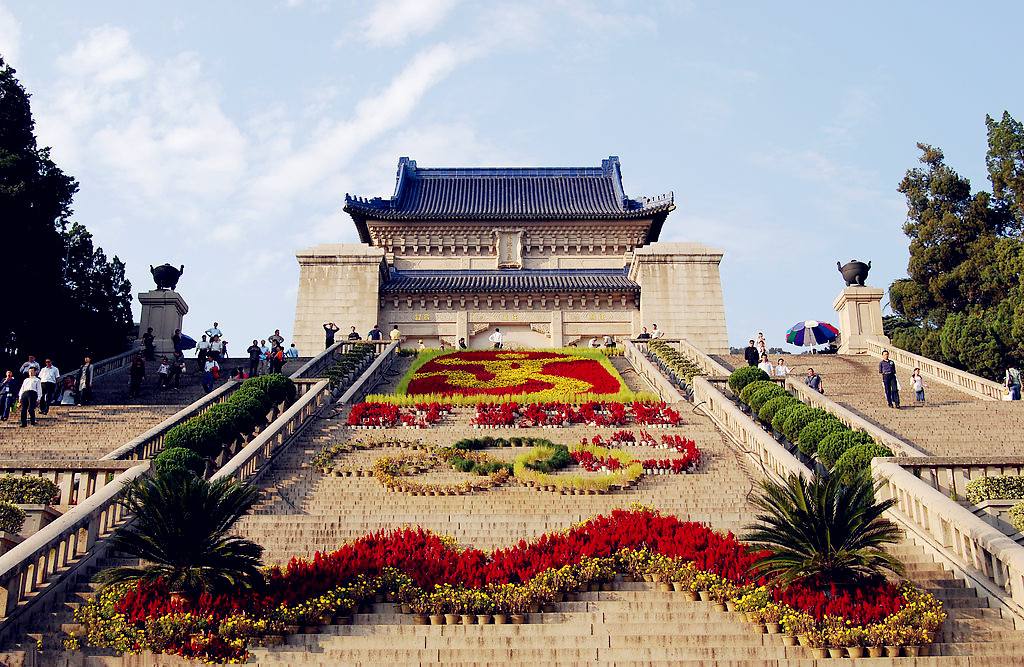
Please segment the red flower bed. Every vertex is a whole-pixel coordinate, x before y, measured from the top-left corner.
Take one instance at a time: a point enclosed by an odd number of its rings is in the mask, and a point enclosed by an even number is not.
[[[660,425],[669,425],[673,426],[682,424],[683,420],[679,412],[663,403],[657,404],[647,404],[635,402],[631,404],[636,424],[653,426]]]
[[[352,426],[393,427],[399,423],[399,408],[395,405],[380,403],[360,403],[354,406],[347,417],[347,425]]]
[[[882,579],[873,585],[852,590],[846,589],[839,589],[834,585],[815,588],[804,585],[792,585],[785,589],[775,589],[772,594],[775,600],[805,611],[820,621],[825,615],[842,616],[858,624],[867,624],[877,622],[900,609],[903,605],[904,599],[898,586]]]

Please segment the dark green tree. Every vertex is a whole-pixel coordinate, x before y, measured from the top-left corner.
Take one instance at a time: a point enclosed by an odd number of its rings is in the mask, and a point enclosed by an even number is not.
[[[93,247],[91,235],[83,226],[71,222],[72,201],[79,185],[53,162],[48,148],[37,146],[29,96],[15,76],[16,72],[0,58],[0,212],[5,238],[5,274],[16,277],[16,283],[10,286],[25,295],[21,300],[10,299],[6,307],[0,309],[0,364],[8,366],[27,353],[51,357],[66,369],[78,363],[85,352],[98,357],[124,350],[131,327],[131,304],[130,283],[125,279],[124,266],[116,257],[109,261],[101,249]]]

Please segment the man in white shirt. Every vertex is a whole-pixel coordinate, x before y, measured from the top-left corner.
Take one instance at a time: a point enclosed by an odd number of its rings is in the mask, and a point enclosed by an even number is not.
[[[219,328],[219,322],[214,322],[212,327],[206,330],[206,335],[211,339],[217,336],[223,336],[222,332]]]
[[[28,375],[22,383],[19,392],[19,398],[21,405],[21,418],[20,427],[27,427],[27,417],[31,415],[31,425],[36,425],[35,413],[37,402],[42,390],[40,381],[36,374],[36,368],[29,368]]]
[[[294,342],[290,346],[285,352],[285,356],[291,359],[299,358],[299,352]]]
[[[56,394],[57,384],[60,374],[58,368],[52,364],[52,359],[46,359],[43,368],[40,369],[37,376],[41,385],[39,400],[39,407],[42,414],[48,414],[48,409],[50,404],[56,401]]]
[[[503,343],[503,336],[499,328],[495,328],[495,330],[489,337],[489,341],[493,344],[493,348],[496,350],[502,349]]]
[[[276,346],[280,346],[283,347],[285,340],[281,334],[279,329],[275,329],[274,334],[267,339],[270,344],[272,348]]]
[[[207,336],[203,334],[201,341],[196,346],[197,354],[197,358],[199,361],[200,366],[204,365],[211,349],[211,344],[208,340]]]
[[[29,355],[27,361],[21,365],[20,370],[20,374],[24,380],[28,375],[29,369],[34,369],[38,372],[40,370],[40,366],[33,355]]]
[[[758,367],[763,371],[771,378],[774,374],[774,367],[767,357],[767,355],[763,355],[759,364],[758,363]]]
[[[651,338],[655,340],[663,338],[664,334],[663,330],[659,330],[658,326],[655,322],[654,324],[652,324]]]

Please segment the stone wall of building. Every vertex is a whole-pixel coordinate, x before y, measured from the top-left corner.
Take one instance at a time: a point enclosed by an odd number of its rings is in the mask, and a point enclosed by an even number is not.
[[[709,354],[728,353],[728,340],[719,267],[724,252],[698,243],[667,243],[657,242],[634,250],[629,276],[641,287],[640,314],[640,326],[649,326],[655,322],[668,338],[685,337]]]
[[[340,328],[338,338],[345,338],[353,325],[364,336],[378,321],[379,293],[384,266],[384,253],[382,249],[361,244],[325,244],[302,250],[296,254],[300,267],[300,272],[293,337],[302,355],[312,355],[324,348],[324,332],[322,326],[325,322],[334,321]]]

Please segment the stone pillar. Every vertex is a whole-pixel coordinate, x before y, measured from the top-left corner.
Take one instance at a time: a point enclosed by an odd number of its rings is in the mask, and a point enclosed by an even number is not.
[[[553,310],[551,316],[550,346],[554,348],[560,348],[564,346],[563,314],[561,310]]]
[[[460,310],[455,313],[456,318],[455,323],[455,339],[453,342],[456,347],[458,347],[458,338],[464,338],[468,347],[470,336],[468,314],[467,310]]]
[[[640,313],[632,334],[639,335],[641,327],[656,324],[667,338],[685,338],[709,354],[727,354],[729,348],[719,267],[724,252],[698,243],[657,242],[635,249],[629,269],[629,278],[640,285]]]
[[[874,340],[887,345],[890,341],[884,334],[881,307],[881,301],[884,295],[884,290],[880,288],[855,286],[850,286],[843,289],[836,298],[833,305],[839,316],[839,327],[841,334],[839,352],[843,354],[858,354],[867,352],[865,341]]]
[[[188,306],[180,294],[171,290],[151,290],[153,291],[139,293],[138,297],[142,307],[139,335],[140,339],[150,326],[154,329],[155,343],[156,355],[174,354],[174,348],[171,337],[176,329],[181,329],[184,315],[188,313]]]
[[[345,338],[351,326],[356,326],[358,332],[364,336],[378,323],[380,288],[386,267],[383,249],[361,244],[325,244],[299,251],[296,255],[300,268],[300,273],[293,338],[302,356],[313,356],[324,349],[323,323],[332,321],[339,327],[338,340]],[[382,326],[386,338],[388,331]]]

